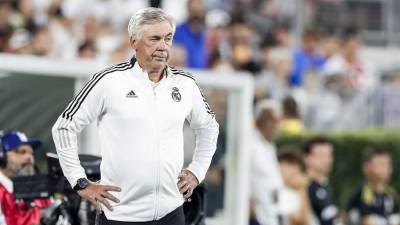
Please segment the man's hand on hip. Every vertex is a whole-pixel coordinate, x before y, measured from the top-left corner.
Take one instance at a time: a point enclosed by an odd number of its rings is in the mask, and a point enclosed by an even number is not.
[[[193,191],[198,185],[199,183],[195,175],[190,171],[186,169],[183,169],[180,173],[178,177],[179,178],[178,185],[178,186],[180,193],[182,193],[184,198],[187,199],[192,195]]]
[[[109,210],[113,210],[108,200],[110,200],[116,203],[119,203],[119,199],[116,198],[116,197],[109,193],[109,191],[121,192],[121,188],[117,187],[118,186],[105,185],[101,185],[96,183],[90,182],[88,186],[84,189],[77,192],[83,198],[89,201],[94,206],[95,206],[97,212],[99,213],[101,212],[100,203],[106,206]]]

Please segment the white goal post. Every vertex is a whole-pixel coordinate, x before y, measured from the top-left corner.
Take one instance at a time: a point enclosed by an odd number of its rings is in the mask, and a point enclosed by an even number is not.
[[[217,89],[226,91],[228,97],[227,114],[226,125],[227,123],[226,173],[224,204],[221,218],[213,220],[209,219],[207,225],[247,225],[249,216],[248,214],[249,210],[249,149],[248,149],[252,124],[252,105],[254,93],[254,83],[253,79],[250,75],[233,73],[227,74],[223,74],[216,72],[191,70],[191,71],[201,86],[208,89]],[[75,79],[75,91],[80,90],[92,74],[106,67],[106,65],[95,61],[85,60],[61,61],[57,59],[52,59],[40,57],[4,54],[0,54],[0,73],[5,74],[11,74],[17,76],[17,74],[63,77],[70,77]],[[84,138],[80,138],[81,153],[99,154],[99,152],[93,152],[94,147],[97,143],[93,128],[85,129]],[[92,151],[85,151],[85,149],[92,149]]]

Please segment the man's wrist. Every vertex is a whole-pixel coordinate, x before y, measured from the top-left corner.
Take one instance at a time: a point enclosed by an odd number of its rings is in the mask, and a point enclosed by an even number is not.
[[[196,179],[197,183],[198,186],[199,184],[200,183],[198,178],[197,177],[195,173],[190,170],[186,168],[185,170],[189,173]]]
[[[89,184],[90,183],[88,179],[86,178],[79,178],[76,183],[76,184],[73,188],[73,190],[77,191],[84,190]]]

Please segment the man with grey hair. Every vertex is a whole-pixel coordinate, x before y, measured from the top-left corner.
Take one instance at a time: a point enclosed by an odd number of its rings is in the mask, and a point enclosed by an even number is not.
[[[252,144],[250,147],[251,162],[251,175],[250,179],[251,189],[251,202],[253,217],[260,225],[279,225],[278,214],[278,197],[279,191],[283,186],[283,180],[279,168],[276,150],[274,143],[279,131],[281,116],[281,107],[280,103],[270,99],[266,99],[261,101],[256,105],[255,114],[255,128],[253,133]]]
[[[98,212],[103,211],[99,216],[99,224],[121,224],[184,225],[184,219],[182,203],[190,197],[194,189],[204,178],[215,150],[219,130],[214,114],[205,100],[199,87],[191,75],[183,71],[168,66],[175,25],[170,16],[160,9],[154,8],[146,8],[139,11],[131,18],[128,28],[131,46],[136,53],[130,62],[119,64],[95,74],[92,78],[66,108],[53,127],[53,137],[64,174],[72,186],[82,198],[86,199],[94,205]],[[100,150],[102,158],[101,169],[101,180],[98,184],[88,181],[78,157],[77,135],[86,126],[96,119],[100,140]],[[196,135],[196,143],[193,159],[187,168],[183,168],[183,124],[186,119]]]

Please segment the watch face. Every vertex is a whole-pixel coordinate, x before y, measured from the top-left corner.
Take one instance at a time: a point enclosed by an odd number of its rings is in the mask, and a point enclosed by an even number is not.
[[[78,178],[77,185],[78,185],[80,189],[82,189],[86,188],[88,184],[88,180],[84,178],[80,178],[79,180]]]

